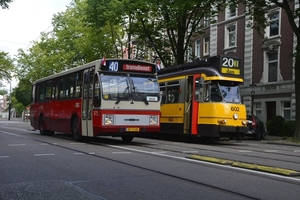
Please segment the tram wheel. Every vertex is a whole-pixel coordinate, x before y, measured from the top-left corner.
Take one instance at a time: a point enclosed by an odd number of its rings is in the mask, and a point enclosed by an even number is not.
[[[125,143],[130,142],[132,141],[134,137],[132,136],[122,136],[122,137],[123,142],[127,142]]]
[[[80,128],[79,124],[79,121],[77,117],[73,120],[72,125],[72,132],[73,136],[76,141],[82,141],[82,135],[80,133],[79,126]]]

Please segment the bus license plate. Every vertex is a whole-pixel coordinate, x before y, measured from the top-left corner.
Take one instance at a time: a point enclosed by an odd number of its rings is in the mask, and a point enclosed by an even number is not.
[[[129,132],[132,132],[139,131],[139,128],[126,128],[125,130]]]

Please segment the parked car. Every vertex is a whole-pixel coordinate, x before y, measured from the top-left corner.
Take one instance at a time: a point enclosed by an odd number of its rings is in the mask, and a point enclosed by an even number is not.
[[[255,139],[260,140],[264,139],[267,133],[266,128],[264,124],[257,116],[253,115],[247,115],[247,120],[249,121],[248,126],[249,130],[246,135],[252,135]]]

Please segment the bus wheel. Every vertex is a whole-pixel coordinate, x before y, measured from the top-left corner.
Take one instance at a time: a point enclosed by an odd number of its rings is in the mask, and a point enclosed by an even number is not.
[[[122,136],[122,137],[123,142],[127,142],[125,143],[130,142],[132,141],[134,137],[132,136]]]
[[[40,118],[39,124],[40,134],[42,135],[46,135],[46,131],[44,125],[44,120],[42,115]]]
[[[82,139],[82,135],[81,137],[79,127],[79,122],[78,118],[75,118],[72,123],[72,132],[73,136],[76,141],[81,141]]]

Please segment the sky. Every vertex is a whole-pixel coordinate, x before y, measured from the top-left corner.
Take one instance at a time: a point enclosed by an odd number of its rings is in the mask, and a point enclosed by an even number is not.
[[[59,12],[65,11],[72,0],[15,0],[9,4],[9,9],[2,9],[0,6],[0,17],[1,21],[0,32],[0,51],[3,51],[9,53],[10,57],[13,58],[17,55],[17,50],[21,48],[21,49],[28,50],[31,46],[33,41],[37,41],[39,38],[41,32],[47,32],[52,30],[51,21],[53,15]]]

